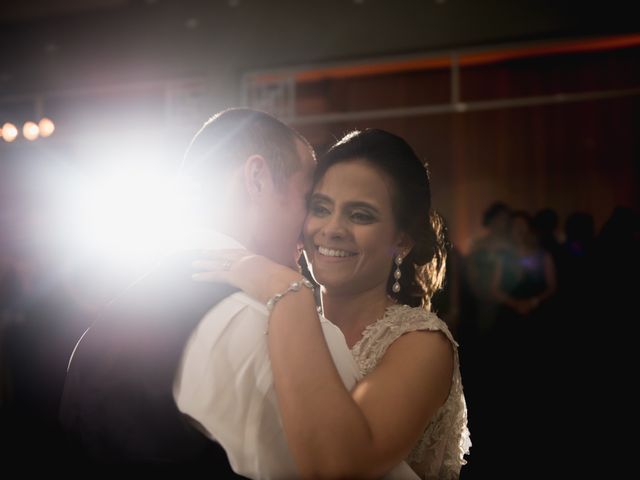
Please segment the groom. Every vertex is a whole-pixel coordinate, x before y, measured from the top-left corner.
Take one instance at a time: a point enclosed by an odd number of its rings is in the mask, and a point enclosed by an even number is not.
[[[93,463],[159,466],[183,472],[204,467],[217,478],[291,478],[297,475],[281,425],[269,361],[266,337],[268,313],[264,305],[228,286],[191,282],[192,262],[200,256],[203,249],[245,248],[284,264],[293,265],[301,229],[306,213],[306,198],[311,189],[315,160],[313,150],[302,136],[268,114],[250,109],[229,109],[216,115],[196,134],[185,157],[183,172],[200,182],[201,229],[193,235],[188,249],[166,258],[160,265],[114,300],[79,341],[70,361],[61,408],[61,421],[70,434],[79,455]],[[345,385],[350,388],[356,383],[357,369],[340,331],[326,320],[321,320],[325,337]]]

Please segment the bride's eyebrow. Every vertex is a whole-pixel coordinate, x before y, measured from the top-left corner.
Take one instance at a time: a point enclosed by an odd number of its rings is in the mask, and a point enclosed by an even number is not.
[[[347,206],[353,209],[354,208],[360,208],[368,210],[372,212],[373,213],[379,214],[380,212],[378,208],[374,205],[370,203],[362,201],[352,201],[347,203]]]
[[[310,197],[310,202],[313,201],[319,201],[333,204],[333,200],[329,197],[323,194],[319,193],[313,193]]]

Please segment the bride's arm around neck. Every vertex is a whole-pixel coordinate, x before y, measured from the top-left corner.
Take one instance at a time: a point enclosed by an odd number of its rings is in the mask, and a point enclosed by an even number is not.
[[[452,345],[445,336],[437,332],[417,331],[404,334],[392,344],[375,370],[367,376],[350,392],[345,389],[323,339],[312,293],[305,289],[282,298],[272,312],[269,330],[269,351],[284,428],[292,454],[303,478],[379,478],[405,459],[449,394],[454,364]]]

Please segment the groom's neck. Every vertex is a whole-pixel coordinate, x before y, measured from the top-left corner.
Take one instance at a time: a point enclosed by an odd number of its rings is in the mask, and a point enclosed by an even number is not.
[[[251,238],[252,238],[250,229],[245,225],[236,221],[220,221],[212,223],[211,228],[217,232],[227,236],[235,240],[246,248],[251,250]]]

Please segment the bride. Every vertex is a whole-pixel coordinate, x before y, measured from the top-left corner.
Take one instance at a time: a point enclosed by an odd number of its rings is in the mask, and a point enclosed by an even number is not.
[[[430,296],[441,286],[444,274],[445,253],[442,224],[432,208],[428,171],[405,140],[384,131],[374,129],[350,133],[332,147],[319,164],[304,230],[304,251],[310,270],[320,289],[322,314],[340,328],[363,376],[351,392],[344,387],[322,336],[312,284],[296,271],[246,251],[213,251],[197,265],[207,271],[194,275],[195,280],[231,283],[267,304],[270,314],[268,334],[269,353],[282,420],[289,447],[302,478],[380,478],[405,459],[420,479],[457,479],[470,445],[456,343],[444,322],[430,311]]]

